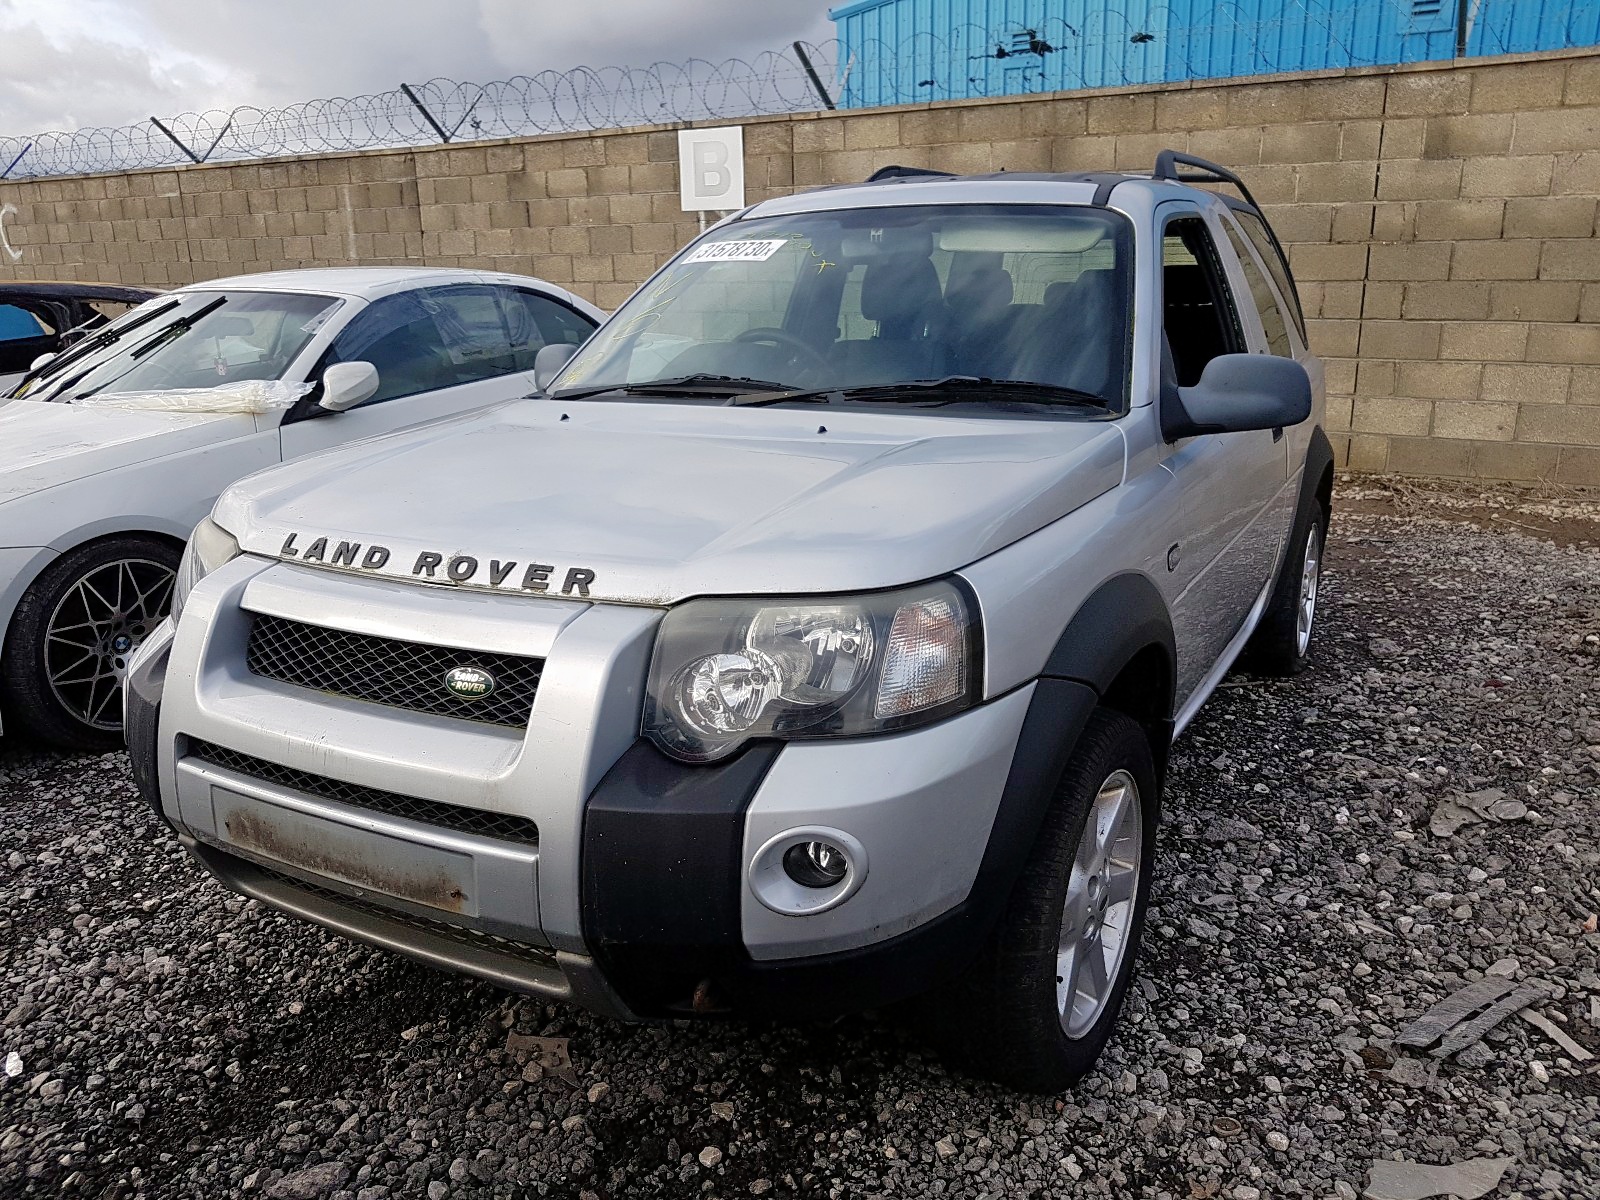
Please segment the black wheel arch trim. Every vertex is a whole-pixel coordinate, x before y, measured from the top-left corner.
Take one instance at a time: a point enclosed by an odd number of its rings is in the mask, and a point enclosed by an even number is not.
[[[1045,677],[1081,681],[1104,696],[1130,661],[1147,647],[1156,646],[1165,654],[1169,670],[1176,664],[1175,635],[1165,599],[1148,576],[1131,572],[1110,577],[1079,607],[1059,637],[1041,673]],[[1165,697],[1166,716],[1172,713],[1172,696]]]
[[[906,933],[856,950],[773,961],[751,959],[743,943],[740,915],[744,815],[782,746],[759,742],[731,761],[712,767],[677,763],[642,739],[623,754],[588,800],[583,827],[580,873],[583,939],[611,985],[640,1016],[688,1015],[697,995],[714,1010],[794,1019],[859,1010],[906,999],[950,979],[976,958],[1006,902],[1031,849],[1055,786],[1099,697],[1093,688],[1074,680],[1040,678],[1030,701],[983,856],[967,897],[950,910]]]
[[[1328,478],[1330,482],[1334,467],[1334,456],[1331,444],[1321,425],[1313,429],[1307,448],[1301,485],[1301,504],[1309,497],[1316,498],[1325,504],[1325,508],[1331,508],[1331,501],[1321,501],[1320,493],[1323,479]]]

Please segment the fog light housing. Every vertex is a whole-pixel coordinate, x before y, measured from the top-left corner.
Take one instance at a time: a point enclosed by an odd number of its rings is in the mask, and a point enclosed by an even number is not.
[[[818,889],[835,887],[844,881],[850,869],[849,858],[844,850],[827,841],[810,841],[793,844],[783,855],[783,868],[791,880],[804,887]]]
[[[795,827],[766,840],[752,857],[747,877],[753,896],[765,907],[784,916],[804,917],[819,914],[844,903],[858,891],[868,874],[867,851],[858,839],[840,830],[826,827]]]

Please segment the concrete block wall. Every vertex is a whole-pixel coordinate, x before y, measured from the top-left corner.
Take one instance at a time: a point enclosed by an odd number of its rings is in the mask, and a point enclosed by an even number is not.
[[[753,201],[827,183],[859,180],[889,162],[959,171],[1149,169],[1161,147],[1184,149],[1240,168],[1289,247],[1317,351],[1327,360],[1332,428],[1341,462],[1354,470],[1600,485],[1600,51],[1573,51],[1531,56],[748,120],[745,124],[747,198]],[[0,184],[10,256],[0,255],[0,277],[91,278],[169,286],[226,275],[300,266],[421,263],[535,273],[613,308],[699,228],[678,206],[675,130],[662,126],[507,141]]]

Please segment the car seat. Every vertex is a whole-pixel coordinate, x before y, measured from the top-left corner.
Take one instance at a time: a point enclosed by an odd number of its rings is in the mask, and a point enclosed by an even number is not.
[[[943,373],[944,354],[940,341],[945,328],[945,302],[938,274],[929,258],[897,256],[871,261],[863,274],[860,298],[860,314],[878,326],[872,339],[836,342],[832,357],[839,367],[838,385],[851,386],[927,378]]]
[[[1002,266],[978,267],[946,295],[946,305],[950,315],[950,329],[961,332],[953,339],[952,356],[947,365],[951,373],[1008,378],[1013,377],[1016,358],[1014,339],[1015,311],[1012,307],[1014,288],[1012,277]]]

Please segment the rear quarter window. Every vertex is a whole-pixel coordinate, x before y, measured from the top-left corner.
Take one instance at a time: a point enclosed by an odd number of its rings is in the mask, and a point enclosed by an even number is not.
[[[1231,243],[1240,261],[1251,296],[1260,318],[1269,353],[1283,357],[1294,357],[1294,347],[1288,332],[1279,298],[1255,261],[1245,240],[1230,224],[1226,229]]]
[[[1303,344],[1308,344],[1305,322],[1290,272],[1269,231],[1263,218],[1258,214],[1250,211],[1234,210],[1234,216],[1267,267],[1283,298]]]

